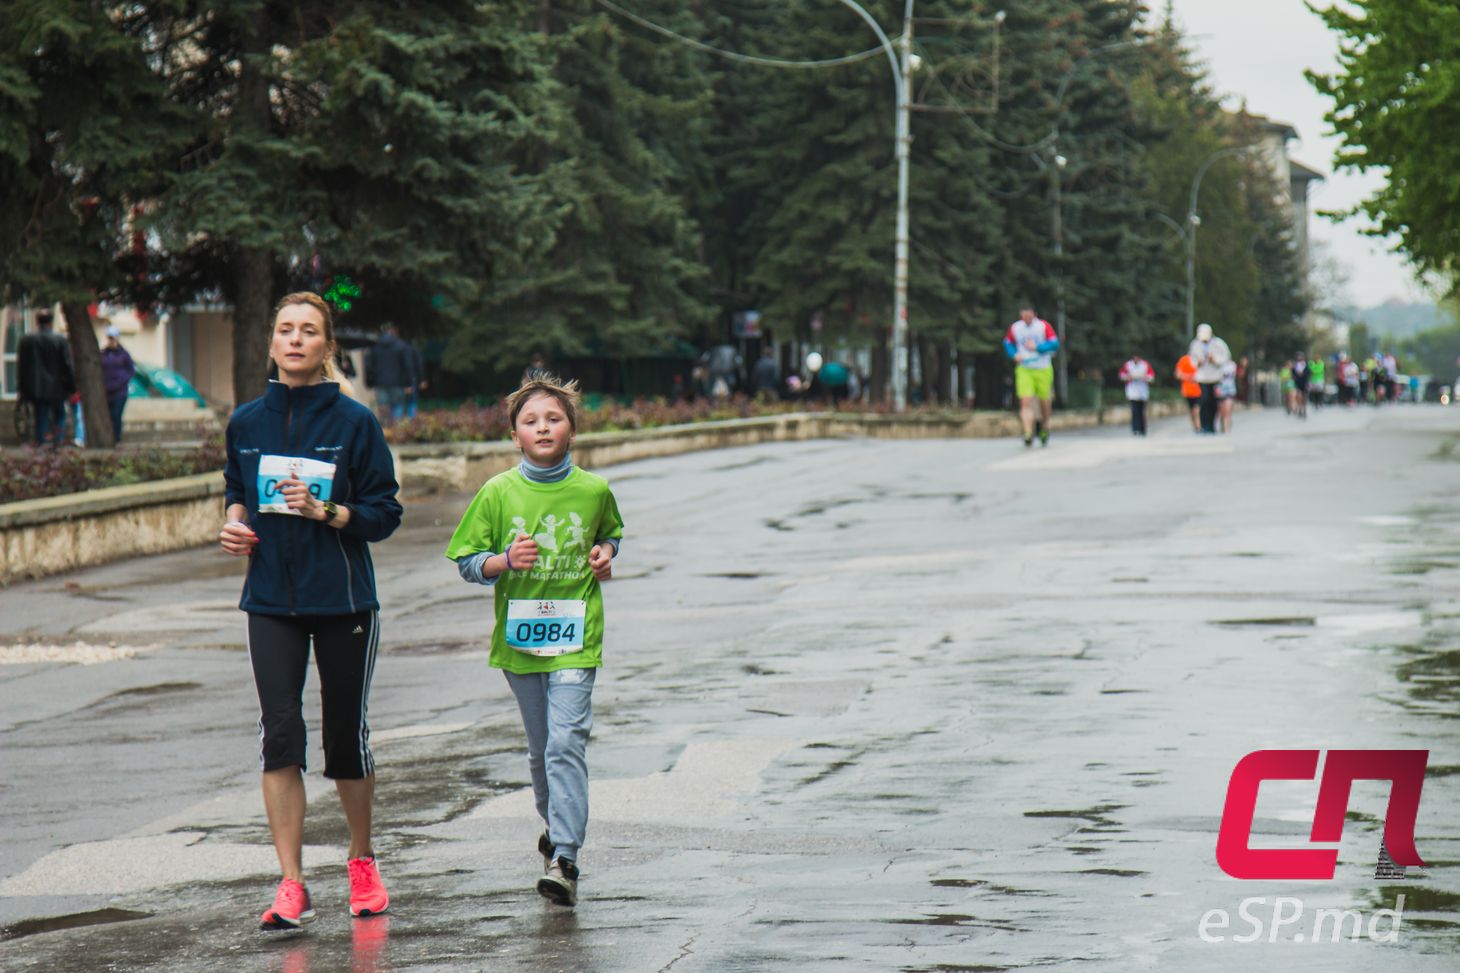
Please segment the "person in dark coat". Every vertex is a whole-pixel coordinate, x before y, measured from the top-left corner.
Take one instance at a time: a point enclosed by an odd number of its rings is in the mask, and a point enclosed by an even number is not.
[[[77,390],[69,347],[66,339],[53,331],[54,316],[50,310],[42,310],[35,315],[39,331],[21,337],[17,350],[17,361],[20,399],[33,405],[35,412],[35,442],[39,445],[60,445],[66,438],[65,410],[66,400]]]
[[[413,393],[419,383],[418,358],[411,347],[400,338],[394,325],[387,324],[382,329],[380,337],[366,355],[365,381],[376,392],[377,410],[382,424],[388,426],[405,416],[408,393]]]
[[[110,418],[114,434],[114,443],[120,445],[122,441],[123,423],[122,415],[127,402],[130,382],[136,371],[132,358],[120,342],[120,330],[113,324],[106,329],[107,344],[101,349],[101,365]]]

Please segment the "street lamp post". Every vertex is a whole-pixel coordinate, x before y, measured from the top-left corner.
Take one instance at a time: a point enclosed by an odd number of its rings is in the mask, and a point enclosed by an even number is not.
[[[1143,45],[1148,41],[1140,40],[1124,41],[1089,49],[1075,59],[1058,84],[1054,101],[1054,116],[1049,133],[1046,137],[1051,157],[1048,167],[1050,173],[1052,205],[1052,244],[1056,292],[1056,332],[1059,344],[1056,354],[1056,390],[1059,401],[1068,409],[1068,371],[1069,351],[1066,341],[1066,310],[1063,266],[1062,179],[1068,160],[1058,152],[1060,133],[1060,110],[1077,68],[1087,59],[1096,55]]]
[[[1197,207],[1200,185],[1205,175],[1213,164],[1223,158],[1243,154],[1253,146],[1238,146],[1219,150],[1209,155],[1200,165],[1193,179],[1189,195],[1189,203],[1184,227],[1180,230],[1186,250],[1185,259],[1186,285],[1186,308],[1185,327],[1188,338],[1193,338],[1195,334],[1195,322],[1194,317],[1196,244],[1197,231],[1201,221],[1197,211]]]
[[[911,89],[909,79],[912,69],[912,34],[914,0],[906,0],[903,31],[896,48],[876,20],[855,0],[839,0],[859,15],[873,31],[888,57],[894,80],[896,109],[895,128],[895,159],[897,167],[897,201],[895,239],[894,300],[889,363],[894,411],[904,411],[907,399],[907,305],[910,239],[908,205],[909,186]]]

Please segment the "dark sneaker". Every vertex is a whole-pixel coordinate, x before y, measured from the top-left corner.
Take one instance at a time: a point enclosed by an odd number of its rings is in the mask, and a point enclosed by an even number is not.
[[[559,905],[571,907],[576,904],[576,894],[579,871],[574,862],[560,857],[551,862],[543,877],[538,880],[536,888],[539,894]]]
[[[1039,437],[1041,446],[1047,446],[1049,441],[1050,435],[1048,428],[1042,426],[1039,431]]]
[[[550,868],[554,854],[555,847],[549,837],[548,831],[544,829],[539,837],[537,845],[537,849],[543,860],[543,868],[545,872]]]
[[[1025,437],[1023,441],[1024,446],[1027,448],[1032,446],[1032,437]]]

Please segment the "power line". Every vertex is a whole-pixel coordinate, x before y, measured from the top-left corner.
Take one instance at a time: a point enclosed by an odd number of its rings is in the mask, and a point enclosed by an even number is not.
[[[792,60],[762,57],[744,54],[719,48],[677,33],[629,11],[607,0],[595,0],[600,6],[646,29],[706,52],[732,61],[785,69],[818,69],[855,63],[884,53],[881,46],[851,55],[823,60]]]

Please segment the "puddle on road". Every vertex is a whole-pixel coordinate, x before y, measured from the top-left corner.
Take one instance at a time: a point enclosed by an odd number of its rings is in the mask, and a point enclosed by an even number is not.
[[[176,681],[123,689],[110,694],[99,701],[101,703],[136,696],[146,697],[175,692],[184,692],[203,688],[202,683],[187,681]]]
[[[27,920],[0,928],[0,942],[37,934],[94,925],[134,921],[153,917],[151,913],[112,908],[96,910],[54,917]]]
[[[1435,653],[1400,665],[1396,668],[1396,676],[1400,682],[1408,684],[1409,695],[1415,700],[1422,703],[1452,703],[1460,701],[1460,649]]]
[[[462,640],[460,641],[442,641],[419,643],[390,645],[387,649],[388,654],[406,656],[429,656],[453,654],[471,651],[483,647],[479,640]]]
[[[1030,818],[1047,818],[1087,820],[1098,824],[1114,826],[1116,822],[1108,816],[1113,812],[1126,809],[1130,805],[1120,804],[1103,804],[1084,809],[1064,809],[1026,811],[1022,816]]]
[[[1424,614],[1417,610],[1399,610],[1367,613],[1317,616],[1279,616],[1238,619],[1211,620],[1209,624],[1224,627],[1314,627],[1349,632],[1369,632],[1400,628],[1418,627],[1424,625]]]
[[[1082,869],[1079,874],[1110,876],[1117,877],[1139,877],[1149,874],[1145,871],[1135,870],[1106,868]]]
[[[1285,617],[1274,617],[1242,619],[1213,620],[1209,624],[1226,627],[1248,627],[1252,626],[1273,627],[1314,627],[1317,619],[1311,616],[1287,616]]]

